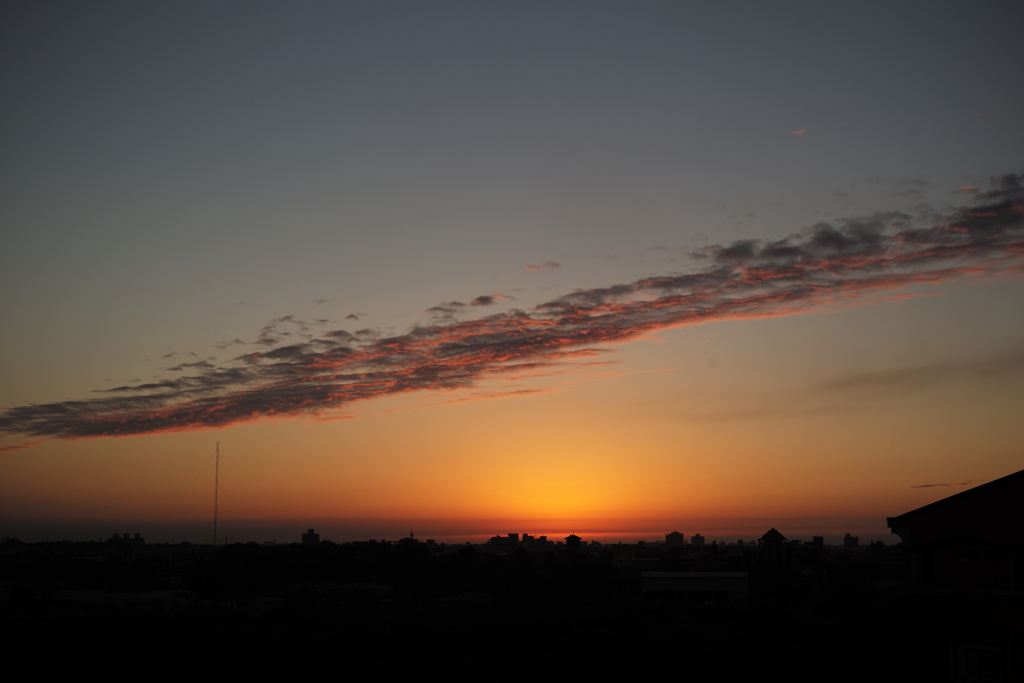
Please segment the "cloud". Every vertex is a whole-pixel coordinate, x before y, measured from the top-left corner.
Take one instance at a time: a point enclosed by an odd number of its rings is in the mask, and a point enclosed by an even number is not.
[[[344,330],[336,330],[332,331],[324,332],[323,336],[329,339],[340,340],[344,343],[352,342],[357,340],[356,336]]]
[[[209,361],[204,360],[188,363],[182,363],[167,370],[172,371],[183,371],[187,369],[212,369],[215,367]]]
[[[539,265],[528,265],[524,267],[525,270],[532,271],[549,271],[563,268],[563,265],[556,261],[549,260]]]
[[[804,128],[800,129],[792,132],[792,135],[797,136],[801,136],[805,135],[808,131]]]
[[[432,307],[428,308],[425,312],[430,314],[436,319],[444,320],[449,322],[453,322],[458,314],[467,307],[467,304],[457,301],[442,303]]]
[[[676,413],[677,418],[700,422],[773,419],[778,417],[811,416],[838,413],[847,414],[880,407],[884,402],[948,383],[979,380],[986,381],[990,390],[996,383],[1016,387],[1020,380],[1019,374],[1024,372],[1024,347],[1009,350],[990,358],[953,360],[907,368],[896,368],[876,373],[846,374],[805,389],[785,391],[773,390],[773,400],[767,402],[747,394],[725,394],[718,397],[706,396],[700,410],[686,414]],[[870,302],[884,302],[898,297],[873,297]],[[715,358],[708,358],[708,366],[714,368],[719,361]]]
[[[390,409],[384,412],[390,413],[393,412],[404,412],[414,410],[420,410],[435,407],[475,401],[480,400],[489,400],[500,399],[519,396],[552,393],[555,390],[547,389],[522,389],[502,392],[479,392],[471,395],[444,401],[439,404],[422,405],[418,406]]]
[[[994,189],[976,194],[967,205],[943,215],[917,216],[891,212],[818,224],[775,241],[743,240],[693,251],[701,268],[691,272],[651,276],[632,282],[570,292],[525,311],[516,308],[470,320],[455,320],[450,313],[467,307],[457,302],[439,305],[441,315],[404,333],[386,337],[380,330],[311,332],[311,325],[288,315],[272,321],[259,332],[255,350],[220,365],[208,363],[188,367],[192,374],[162,381],[107,390],[100,397],[15,407],[0,414],[0,431],[29,437],[74,438],[129,435],[219,427],[266,418],[325,415],[361,401],[411,392],[474,388],[483,380],[549,371],[553,366],[595,358],[601,345],[635,340],[667,328],[722,320],[785,316],[837,302],[854,302],[896,293],[909,285],[946,282],[961,277],[1005,273],[1024,274],[1024,193],[1020,176],[1010,174],[994,179]],[[931,366],[893,373],[849,378],[832,388],[915,385],[960,372],[997,373],[997,366],[980,365],[959,368]],[[1022,361],[1014,356],[1001,362],[1017,367]]]
[[[271,321],[262,329],[253,344],[265,346],[273,346],[281,342],[284,338],[297,336],[303,338],[312,339],[312,328],[322,326],[331,321],[325,318],[321,318],[308,321],[297,318],[292,315],[287,315]]]
[[[880,390],[890,394],[894,392],[921,389],[939,383],[964,378],[990,379],[1007,377],[1013,373],[1024,371],[1024,350],[1015,350],[995,357],[978,360],[963,360],[943,362],[879,372],[848,375],[822,384],[818,388],[828,390]]]
[[[972,194],[977,192],[978,188],[974,186],[966,185],[952,191],[955,193],[968,193]]]
[[[42,440],[34,440],[30,441],[21,443],[3,447],[0,447],[0,453],[5,453],[29,448],[37,443]]]
[[[493,295],[482,295],[475,298],[470,302],[470,305],[475,306],[489,306],[495,304],[498,300],[509,299],[514,299],[514,297],[510,297],[502,294],[497,294]]]
[[[918,489],[938,487],[948,487],[952,485],[946,484],[942,484],[934,484],[914,485],[907,487],[913,489]],[[981,483],[986,480],[970,480],[972,481],[963,482],[955,485],[958,486],[966,486],[977,483]]]

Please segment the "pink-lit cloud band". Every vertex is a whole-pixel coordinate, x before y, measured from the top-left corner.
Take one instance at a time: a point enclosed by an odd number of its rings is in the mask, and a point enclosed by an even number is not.
[[[368,330],[353,332],[338,330],[308,336],[300,343],[282,344],[272,325],[264,329],[257,343],[260,349],[220,366],[201,360],[177,366],[189,376],[103,391],[103,397],[11,408],[0,416],[0,431],[31,437],[72,439],[222,427],[263,418],[320,415],[360,401],[417,391],[473,387],[487,378],[534,373],[554,365],[592,357],[600,345],[627,341],[667,328],[726,319],[789,315],[825,304],[973,274],[1024,273],[1024,174],[999,177],[991,191],[977,193],[967,205],[952,212],[920,219],[896,211],[818,225],[775,242],[747,240],[705,248],[694,254],[702,268],[690,273],[650,277],[627,284],[576,291],[525,311],[517,309],[464,321],[453,315],[460,310],[480,310],[454,301],[432,309],[434,321],[397,336],[383,337]],[[492,305],[498,295],[474,298],[472,306]]]

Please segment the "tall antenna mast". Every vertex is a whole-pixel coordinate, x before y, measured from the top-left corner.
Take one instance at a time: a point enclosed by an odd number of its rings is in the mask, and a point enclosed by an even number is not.
[[[214,518],[214,547],[217,543],[217,527],[218,505],[219,468],[219,440],[216,447],[215,474],[215,495]]]

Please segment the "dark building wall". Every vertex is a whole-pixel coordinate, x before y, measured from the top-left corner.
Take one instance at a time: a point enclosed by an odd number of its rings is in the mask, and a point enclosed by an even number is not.
[[[1011,588],[1016,581],[1016,569],[1012,549],[1005,546],[977,540],[963,539],[932,544],[931,551],[933,565],[932,585],[957,587],[1000,588]]]

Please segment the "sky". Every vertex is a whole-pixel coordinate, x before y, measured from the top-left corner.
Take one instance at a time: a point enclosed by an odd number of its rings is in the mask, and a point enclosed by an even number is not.
[[[790,538],[859,536],[896,542],[884,519],[1022,469],[1024,454],[1024,43],[1024,6],[1016,2],[786,3],[258,3],[9,3],[0,13],[0,533],[25,540],[104,538],[127,531],[155,540],[212,540],[215,455],[219,442],[218,533],[232,541],[296,541],[309,526],[336,541],[405,536],[464,541],[512,532],[650,541],[672,530],[730,541],[777,528]]]

